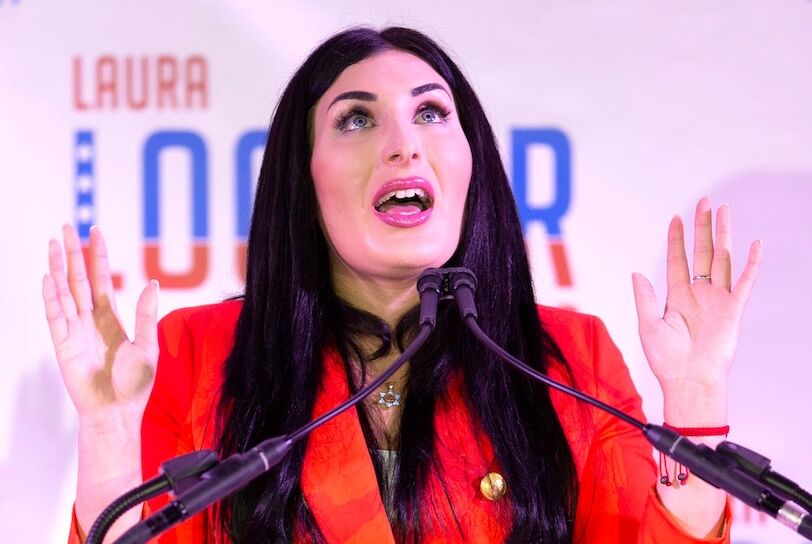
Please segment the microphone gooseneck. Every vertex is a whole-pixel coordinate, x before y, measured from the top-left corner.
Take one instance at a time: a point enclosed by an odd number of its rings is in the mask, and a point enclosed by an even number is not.
[[[218,462],[216,454],[209,450],[200,450],[191,452],[171,459],[163,463],[161,474],[147,481],[116,499],[99,515],[88,533],[86,544],[100,544],[112,525],[129,509],[150,499],[171,490],[179,493],[188,482],[192,481],[199,475],[215,466]]]
[[[267,439],[248,451],[233,455],[198,476],[193,483],[183,481],[183,488],[169,504],[148,518],[130,529],[116,540],[114,544],[133,544],[146,542],[218,501],[235,493],[278,464],[290,451],[294,444],[322,425],[358,403],[374,392],[419,350],[434,328],[439,301],[447,284],[447,273],[442,269],[429,269],[420,276],[417,285],[420,301],[419,331],[413,341],[387,369],[344,402],[301,428],[285,436]]]
[[[171,486],[168,479],[164,474],[160,474],[121,496],[105,508],[95,521],[87,535],[86,544],[100,544],[111,526],[127,511],[133,507],[170,490]]]
[[[781,477],[779,486],[774,485],[773,480],[778,480],[774,472],[762,470],[758,475],[755,470],[742,466],[742,461],[731,453],[738,446],[724,441],[717,447],[722,453],[702,444],[695,444],[672,430],[656,425],[643,422],[575,389],[555,381],[515,357],[494,342],[478,325],[474,293],[476,286],[476,278],[470,270],[460,270],[450,277],[449,284],[462,319],[471,332],[487,349],[524,374],[555,389],[575,397],[615,416],[642,431],[647,440],[657,449],[687,467],[698,477],[716,487],[724,490],[754,508],[770,515],[808,539],[812,540],[812,513],[795,502],[808,505],[809,495],[793,482]],[[758,455],[748,449],[750,461]],[[761,462],[758,468],[763,468],[765,458],[759,456]],[[773,479],[760,478],[761,474],[766,474]]]
[[[526,375],[555,389],[575,397],[582,401],[597,407],[623,420],[643,431],[646,424],[603,402],[564,384],[559,383],[510,354],[492,340],[480,327],[477,321],[477,313],[475,303],[474,290],[476,286],[476,280],[472,272],[466,270],[451,278],[450,285],[462,319],[471,332],[482,344],[509,364]]]
[[[479,326],[475,300],[476,278],[470,270],[461,267],[425,270],[416,283],[420,297],[419,330],[412,343],[390,367],[346,401],[291,434],[266,440],[244,453],[235,454],[220,462],[213,451],[202,450],[174,458],[162,464],[162,474],[121,497],[109,506],[96,522],[88,540],[90,544],[101,542],[109,527],[127,509],[170,488],[176,496],[170,504],[129,530],[117,540],[116,544],[144,543],[220,500],[238,491],[279,463],[296,443],[318,427],[358,403],[381,386],[393,374],[422,346],[435,326],[439,300],[454,299],[464,323],[475,337],[487,348],[520,372],[548,386],[608,412],[640,430],[653,446],[689,468],[700,478],[740,499],[747,504],[774,517],[812,541],[812,517],[810,513],[811,496],[793,482],[769,470],[769,460],[752,451],[728,442],[722,442],[715,450],[704,445],[696,445],[670,429],[645,423],[569,386],[557,382],[513,356],[495,343]]]

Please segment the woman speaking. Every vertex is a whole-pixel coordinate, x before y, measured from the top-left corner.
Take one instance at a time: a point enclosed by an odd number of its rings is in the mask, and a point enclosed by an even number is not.
[[[127,338],[118,318],[103,236],[92,229],[87,271],[75,229],[65,226],[62,245],[52,240],[42,296],[63,379],[79,415],[79,476],[71,541],[79,543],[105,505],[157,472],[161,461],[195,449],[214,448],[223,456],[245,451],[265,439],[292,432],[333,407],[380,374],[414,338],[417,328],[417,277],[426,267],[465,266],[477,274],[481,328],[499,344],[533,367],[642,419],[641,404],[621,357],[598,318],[536,305],[521,227],[491,127],[473,90],[449,56],[426,36],[406,28],[355,28],[330,37],[305,60],[285,89],[273,117],[261,167],[249,237],[245,295],[213,305],[174,311],[157,324],[158,284],[151,281],[139,296],[134,339]],[[160,542],[493,543],[728,542],[730,517],[725,495],[666,458],[656,467],[649,446],[633,427],[526,379],[483,350],[452,307],[441,306],[433,336],[379,392],[312,433],[278,466],[235,495],[162,536]],[[731,282],[731,212],[720,206],[713,229],[710,202],[701,199],[694,218],[695,244],[689,268],[680,218],[673,218],[667,236],[667,309],[661,314],[651,284],[639,274],[632,277],[641,341],[649,363],[663,390],[665,423],[712,446],[726,435],[728,383],[742,313],[757,272],[762,246],[754,242],[740,279]],[[128,512],[110,531],[112,538],[164,503],[154,499],[142,510]]]

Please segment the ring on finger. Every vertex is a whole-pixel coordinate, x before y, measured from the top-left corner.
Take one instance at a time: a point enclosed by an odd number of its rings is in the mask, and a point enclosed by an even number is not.
[[[694,275],[692,279],[693,282],[696,282],[698,280],[706,280],[711,283],[711,276],[709,275]]]

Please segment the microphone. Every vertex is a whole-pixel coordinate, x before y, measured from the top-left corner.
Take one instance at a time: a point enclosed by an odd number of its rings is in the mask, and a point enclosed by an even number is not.
[[[161,473],[113,501],[96,519],[87,536],[86,544],[100,544],[112,525],[121,515],[133,507],[145,501],[171,490],[178,492],[189,482],[194,480],[198,475],[212,468],[219,462],[215,453],[210,450],[202,450],[188,453],[169,460],[163,463]]]
[[[643,434],[655,448],[691,469],[693,473],[708,483],[733,495],[752,508],[764,512],[808,539],[812,540],[812,517],[809,512],[774,486],[750,475],[740,467],[736,461],[703,444],[695,444],[678,433],[660,426],[648,424]]]
[[[812,513],[812,494],[808,493],[795,482],[771,469],[771,460],[745,447],[725,440],[717,446],[717,452],[735,461],[739,467],[752,476],[772,486],[801,505],[808,512]]]
[[[769,467],[769,460],[749,450],[728,442],[722,442],[715,450],[703,444],[695,444],[672,430],[657,425],[645,423],[573,388],[555,381],[513,356],[495,343],[478,325],[474,294],[477,279],[469,269],[458,269],[448,280],[462,320],[475,337],[490,351],[524,374],[555,389],[575,397],[615,416],[641,430],[646,438],[654,447],[690,469],[698,477],[738,498],[751,507],[768,514],[806,538],[812,540],[812,517],[808,507],[810,495],[791,481],[766,469],[764,463]],[[798,505],[795,500],[807,505],[805,509]],[[743,466],[746,459],[753,467]],[[745,450],[749,455],[742,455],[740,450]]]
[[[345,402],[290,435],[272,438],[241,454],[235,454],[221,462],[217,462],[215,453],[207,450],[191,453],[165,462],[162,466],[163,474],[117,499],[97,520],[94,527],[104,522],[97,541],[101,542],[109,526],[128,508],[162,492],[170,485],[176,497],[170,504],[129,530],[117,540],[116,544],[142,543],[157,536],[212,504],[239,490],[281,461],[296,442],[316,428],[357,403],[377,389],[421,347],[435,326],[439,300],[454,299],[464,323],[485,346],[516,369],[536,380],[608,412],[641,430],[652,445],[688,467],[700,478],[730,493],[757,509],[766,512],[812,541],[812,516],[781,492],[788,490],[794,492],[794,496],[808,501],[810,495],[785,478],[783,487],[760,481],[756,476],[745,473],[753,470],[743,466],[729,451],[745,451],[758,455],[726,441],[718,446],[721,451],[725,443],[734,446],[721,453],[702,445],[696,445],[671,430],[652,424],[647,424],[579,391],[553,380],[514,357],[493,342],[478,325],[475,298],[476,278],[470,270],[462,268],[424,270],[417,282],[420,299],[419,331],[413,342],[389,368]],[[776,474],[765,469],[762,457],[759,466],[762,473]],[[139,492],[141,500],[132,497]],[[752,465],[754,457],[748,456]]]
[[[442,298],[452,298],[448,291],[449,279],[452,269],[428,269],[418,277],[417,288],[420,298],[419,329],[417,336],[398,358],[383,372],[346,401],[289,435],[267,439],[248,451],[233,455],[209,468],[204,472],[187,470],[183,478],[168,478],[176,497],[169,504],[148,518],[131,528],[116,540],[114,544],[129,544],[144,543],[206,508],[212,504],[238,491],[282,461],[296,443],[315,429],[356,404],[375,391],[419,350],[435,327],[438,304]],[[116,518],[102,523],[106,526],[96,541],[101,542],[106,531]],[[117,502],[133,493],[120,497]],[[163,471],[169,462],[162,465]]]

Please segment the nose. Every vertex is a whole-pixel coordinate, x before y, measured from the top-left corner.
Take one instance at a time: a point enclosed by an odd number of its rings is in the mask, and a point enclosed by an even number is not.
[[[422,152],[419,136],[416,133],[414,126],[395,123],[389,132],[383,157],[385,164],[396,165],[403,164],[421,158]]]

